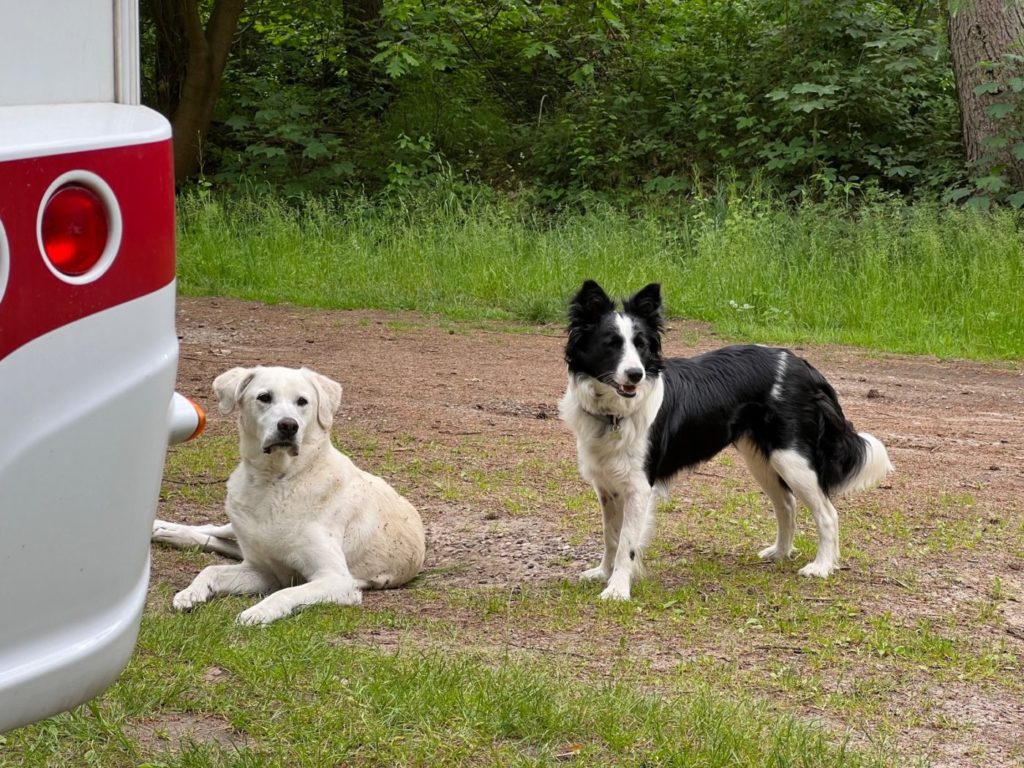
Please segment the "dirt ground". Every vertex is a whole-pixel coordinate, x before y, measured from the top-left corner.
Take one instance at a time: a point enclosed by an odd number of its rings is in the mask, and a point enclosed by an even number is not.
[[[596,501],[587,500],[593,528],[581,537],[563,524],[564,498],[587,492],[583,481],[564,470],[574,459],[574,442],[555,411],[565,384],[562,328],[523,329],[499,324],[456,324],[418,315],[359,311],[322,311],[221,299],[180,299],[177,320],[181,346],[178,389],[208,408],[211,434],[232,434],[231,422],[216,412],[209,385],[216,375],[235,365],[269,364],[311,367],[341,382],[346,390],[334,433],[344,451],[400,488],[419,508],[428,530],[428,557],[421,583],[439,590],[505,588],[574,577],[598,556],[600,531]],[[1024,657],[1024,381],[1020,367],[880,354],[838,347],[802,347],[798,350],[833,381],[850,420],[886,443],[898,471],[889,484],[875,492],[882,509],[898,508],[919,527],[908,534],[912,543],[925,540],[936,500],[967,497],[982,529],[971,546],[951,547],[945,556],[914,560],[915,589],[903,589],[899,558],[869,555],[837,578],[876,584],[870,594],[899,617],[947,616],[999,587],[997,615],[977,630],[1018,660]],[[1021,687],[948,681],[940,686],[923,676],[913,688],[886,693],[887,722],[900,721],[902,702],[931,696],[948,729],[908,722],[897,734],[897,747],[936,765],[997,766],[1023,764],[1024,704],[1015,694]],[[455,494],[424,465],[402,477],[383,459],[396,456],[407,466],[426,445],[456,457],[481,489],[477,495]],[[408,591],[367,595],[366,605],[412,612],[444,611],[477,642],[487,642],[480,618],[436,601],[425,607]],[[702,325],[671,321],[664,346],[669,355],[689,355],[724,343]],[[154,578],[181,588],[193,574],[167,553],[155,557]],[[162,505],[161,516],[189,522],[222,519],[220,509]],[[808,710],[797,703],[786,708],[855,735],[870,725],[833,721],[828,712]],[[512,508],[500,489],[503,479],[521,477],[529,473],[535,493],[511,492],[519,507]],[[543,651],[556,642],[523,628],[516,643]],[[669,666],[678,655],[651,648],[654,663]],[[985,528],[1001,532],[989,546]],[[499,450],[474,451],[473,446],[500,446]]]

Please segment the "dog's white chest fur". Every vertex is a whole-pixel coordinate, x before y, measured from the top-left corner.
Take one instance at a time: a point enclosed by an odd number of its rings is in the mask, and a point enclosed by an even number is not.
[[[626,484],[632,475],[643,470],[647,454],[648,432],[660,408],[664,395],[663,381],[658,377],[646,380],[633,399],[623,398],[609,388],[590,379],[579,380],[570,375],[566,391],[559,404],[559,414],[576,436],[580,473],[590,483],[606,485]]]
[[[316,560],[308,555],[317,549],[317,541],[338,529],[330,517],[337,514],[337,508],[332,512],[330,499],[336,499],[348,481],[349,463],[328,447],[326,461],[318,461],[296,475],[280,478],[254,470],[242,462],[229,477],[226,510],[245,560],[274,572],[283,585],[309,579]],[[332,467],[333,472],[324,472],[324,466]],[[366,520],[364,524],[375,525],[375,520]]]

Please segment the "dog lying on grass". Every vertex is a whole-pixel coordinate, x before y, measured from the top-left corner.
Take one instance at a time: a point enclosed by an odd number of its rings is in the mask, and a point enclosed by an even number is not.
[[[241,560],[239,564],[209,566],[172,599],[174,608],[186,611],[219,595],[270,594],[236,618],[241,624],[268,624],[307,605],[321,603],[360,604],[363,590],[399,587],[419,574],[425,555],[425,533],[418,511],[383,479],[361,470],[330,443],[330,427],[341,402],[342,385],[311,370],[276,367],[236,368],[219,375],[212,384],[222,413],[237,411],[241,460],[227,482],[227,525],[189,526],[156,520],[152,540],[182,548],[195,547]]]

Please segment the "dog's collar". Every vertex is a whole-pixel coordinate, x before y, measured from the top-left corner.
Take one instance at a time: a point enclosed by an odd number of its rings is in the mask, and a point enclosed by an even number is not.
[[[620,428],[623,417],[618,415],[598,413],[582,408],[583,412],[605,425],[606,431],[617,432]]]

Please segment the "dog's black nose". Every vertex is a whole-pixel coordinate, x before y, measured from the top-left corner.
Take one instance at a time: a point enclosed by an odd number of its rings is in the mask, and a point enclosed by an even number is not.
[[[297,434],[298,428],[298,424],[296,420],[292,418],[283,418],[278,422],[277,427],[278,431],[282,436],[291,437]]]
[[[644,376],[644,372],[642,368],[630,368],[625,371],[625,375],[632,384],[635,384],[642,380]]]

